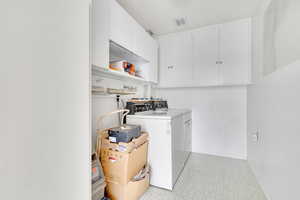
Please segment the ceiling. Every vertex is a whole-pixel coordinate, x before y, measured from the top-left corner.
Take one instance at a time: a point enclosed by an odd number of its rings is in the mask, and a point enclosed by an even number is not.
[[[155,35],[160,35],[174,32],[196,28],[207,25],[221,23],[237,19],[253,16],[253,15],[263,0],[116,0],[146,29],[151,30]],[[186,24],[182,26],[178,27],[175,20],[179,18],[185,18]]]

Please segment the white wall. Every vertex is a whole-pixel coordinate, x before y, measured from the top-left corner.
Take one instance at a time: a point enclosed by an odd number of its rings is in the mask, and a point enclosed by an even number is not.
[[[172,108],[187,108],[192,109],[193,115],[193,136],[192,148],[193,152],[236,158],[245,159],[247,155],[246,150],[246,87],[215,87],[213,88],[164,89],[156,90],[156,96],[166,98],[169,102],[169,106]]]
[[[0,199],[13,200],[19,199],[30,200],[78,200],[89,199],[90,190],[89,145],[90,141],[89,124],[89,1],[83,0],[54,0],[48,1],[29,0],[25,1],[1,1],[0,13],[1,34],[0,41],[0,88],[1,92],[0,103]]]
[[[255,65],[254,69],[261,68],[263,75],[269,74],[275,71],[279,68],[284,67],[293,62],[297,61],[300,56],[300,46],[295,44],[296,41],[300,41],[300,30],[298,24],[300,18],[300,14],[299,10],[300,6],[300,1],[296,0],[264,0],[262,5],[254,18],[254,25],[253,30],[254,37],[258,37],[253,41],[257,44],[262,46],[254,49],[254,53],[262,53],[263,57],[259,58],[255,57],[254,61],[257,59],[263,59],[259,62],[263,65],[259,67]]]
[[[248,142],[248,159],[258,179],[270,200],[295,199],[300,199],[299,187],[300,173],[300,150],[299,146],[300,134],[300,125],[299,120],[300,112],[300,108],[299,104],[300,100],[300,61],[299,61],[269,75],[254,85],[248,88],[248,131],[249,135]],[[250,135],[259,129],[259,142],[253,142]]]
[[[117,109],[116,95],[93,95],[92,98],[92,145],[94,149],[96,142],[96,131],[97,129],[102,130],[106,128],[109,128],[114,127],[119,125],[119,122],[118,115],[113,115],[108,117],[104,119],[97,125],[97,118],[102,115],[109,112],[117,110],[118,108]],[[107,88],[123,88],[124,85],[128,86],[137,87],[137,92],[135,95],[131,95],[121,96],[121,101],[122,99],[125,104],[127,99],[129,99],[133,97],[147,97],[148,93],[147,88],[143,84],[133,83],[105,78],[93,77],[93,85],[97,86],[101,86]]]
[[[247,96],[248,108],[248,160],[254,172],[262,186],[266,194],[270,200],[295,199],[300,199],[299,189],[300,170],[300,157],[299,138],[300,126],[299,122],[300,108],[299,104],[300,100],[300,50],[297,44],[300,43],[299,33],[300,29],[298,25],[295,24],[299,22],[299,12],[300,8],[299,1],[291,0],[274,0],[272,11],[275,19],[273,32],[265,30],[271,28],[263,23],[269,23],[265,19],[266,10],[271,10],[267,6],[263,6],[253,22],[253,45],[255,54],[253,54],[253,75],[255,80],[255,84],[249,87]],[[273,58],[266,55],[264,52],[266,41],[270,39],[266,33],[273,34],[273,49],[275,53]],[[270,59],[276,60],[272,69],[276,71],[264,77],[265,67],[265,63],[271,63]],[[259,134],[259,142],[253,141],[251,136],[258,130]],[[268,0],[265,5],[272,1]]]
[[[299,26],[300,14],[300,0],[273,0],[276,4],[276,18],[275,37],[276,59],[276,65],[278,68],[287,66],[289,64],[296,61],[300,58],[300,45],[296,45],[300,40],[300,30]]]

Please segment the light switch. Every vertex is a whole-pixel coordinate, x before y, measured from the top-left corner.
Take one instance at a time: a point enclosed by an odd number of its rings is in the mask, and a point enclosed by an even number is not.
[[[255,131],[257,132],[252,133],[251,138],[252,136],[252,141],[254,142],[258,142],[259,140],[259,130]]]

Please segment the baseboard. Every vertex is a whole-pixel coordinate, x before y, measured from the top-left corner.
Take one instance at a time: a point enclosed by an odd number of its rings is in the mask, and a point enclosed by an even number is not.
[[[202,154],[214,156],[225,158],[237,159],[242,160],[247,160],[247,157],[245,156],[238,155],[224,154],[220,154],[205,152],[197,152],[193,151],[193,153],[197,153]]]

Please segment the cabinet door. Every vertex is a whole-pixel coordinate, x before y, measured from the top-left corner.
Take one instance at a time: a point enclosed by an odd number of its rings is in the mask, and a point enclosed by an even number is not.
[[[172,35],[167,35],[169,36],[165,36],[159,37],[159,85],[162,86],[166,86],[171,85],[171,81],[173,81],[175,72],[174,68],[175,62],[175,44],[174,35],[172,38]]]
[[[141,65],[141,69],[142,75],[145,79],[151,82],[157,83],[158,75],[158,46],[155,40],[149,35],[149,37],[145,41],[147,45],[147,49],[146,54],[145,54],[148,59],[147,59],[149,62],[145,64]]]
[[[158,45],[156,41],[152,37],[150,45],[151,44],[149,49],[151,50],[150,55],[150,72],[150,81],[156,83],[158,82]]]
[[[193,79],[195,85],[205,86],[216,85],[219,83],[219,67],[217,63],[218,59],[218,26],[208,26],[210,27],[201,28],[196,30],[192,32],[193,44],[193,62],[194,60],[193,69]]]
[[[135,37],[134,33],[135,23],[134,19],[114,0],[109,0],[110,4],[110,39],[121,46],[129,50],[133,51],[135,47]]]
[[[149,44],[151,41],[151,37],[141,26],[136,23],[135,26],[134,30],[136,30],[131,34],[135,34],[135,47],[134,49],[136,54],[140,56],[146,60],[150,61],[151,58],[149,54]]]
[[[172,123],[172,157],[173,163],[172,161],[173,167],[173,184],[174,184],[181,172],[184,166],[185,162],[184,138],[184,131],[183,120],[183,116],[182,116],[172,119],[171,125]]]
[[[251,19],[244,19],[237,21],[220,25],[220,61],[223,63],[220,65],[221,75],[221,84],[246,84],[250,82],[251,57]]]
[[[183,117],[184,136],[184,162],[186,162],[192,150],[192,120],[191,111],[190,113],[186,113]]]
[[[191,84],[192,78],[192,61],[193,57],[191,51],[192,53],[192,38],[190,32],[180,32],[182,33],[171,34],[164,36],[160,37],[159,42],[160,40],[160,75],[159,80],[161,86],[172,87],[178,87]]]
[[[186,157],[185,155],[186,159],[187,159],[190,152],[191,152],[192,148],[192,119],[190,114],[187,114],[184,121],[184,127],[185,143],[185,148],[184,146]]]
[[[91,61],[93,65],[104,68],[108,68],[109,64],[109,9],[109,0],[93,0],[92,9],[92,19],[91,23],[92,31],[91,30],[92,38],[92,45],[91,43],[92,48]]]

